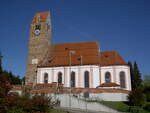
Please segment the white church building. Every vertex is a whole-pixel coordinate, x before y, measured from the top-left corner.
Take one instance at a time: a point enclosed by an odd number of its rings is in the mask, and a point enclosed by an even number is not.
[[[39,84],[56,83],[63,84],[63,87],[82,88],[110,88],[115,87],[126,90],[131,90],[130,67],[127,64],[117,52],[113,51],[111,51],[101,52],[99,47],[100,47],[99,43],[96,41],[92,41],[94,42],[88,42],[70,43],[58,44],[54,45],[54,49],[53,54],[48,60],[49,62],[44,61],[39,64],[37,72],[37,81],[35,81]]]
[[[29,85],[32,85],[32,90],[31,90],[33,94],[55,94],[57,89],[62,95],[67,93],[79,94],[84,95],[84,93],[88,93],[88,98],[92,97],[99,98],[106,101],[127,101],[127,97],[131,89],[131,85],[130,68],[124,60],[119,54],[118,52],[114,51],[101,51],[100,44],[98,41],[82,42],[67,43],[53,44],[51,42],[52,26],[51,28],[50,12],[39,12],[41,13],[36,13],[32,20],[30,31],[29,45],[28,54],[28,58],[26,78],[26,86],[23,87],[29,87]],[[14,86],[13,90],[18,91],[22,89],[22,87],[19,88]]]

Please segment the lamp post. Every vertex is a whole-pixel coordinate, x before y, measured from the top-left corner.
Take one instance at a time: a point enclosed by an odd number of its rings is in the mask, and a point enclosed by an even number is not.
[[[71,89],[72,85],[71,76],[71,66],[72,64],[71,59],[71,55],[76,53],[75,52],[74,50],[70,50],[69,53],[69,70],[70,82],[70,89],[69,102],[69,106],[71,110]]]

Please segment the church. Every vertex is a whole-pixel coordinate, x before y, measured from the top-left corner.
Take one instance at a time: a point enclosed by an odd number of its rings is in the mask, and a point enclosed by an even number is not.
[[[97,41],[82,42],[64,43],[55,44],[51,43],[52,33],[51,16],[49,12],[39,12],[34,15],[30,28],[30,34],[28,52],[28,57],[26,77],[26,85],[32,84],[37,85],[45,85],[49,86],[56,83],[56,86],[61,85],[63,89],[72,88],[75,93],[82,93],[86,91],[90,94],[94,93],[98,95],[103,93],[104,100],[106,99],[105,95],[111,95],[110,98],[113,97],[115,98],[116,93],[116,101],[119,97],[121,100],[126,101],[127,94],[131,91],[131,85],[130,68],[125,61],[118,52],[114,51],[101,51],[100,43]]]

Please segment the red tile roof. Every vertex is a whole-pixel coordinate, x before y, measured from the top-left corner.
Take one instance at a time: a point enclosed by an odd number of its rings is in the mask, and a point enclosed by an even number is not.
[[[42,22],[46,22],[46,20],[48,16],[49,12],[39,12],[38,14],[37,12],[32,20],[33,25],[34,24],[37,23],[38,19],[37,16],[40,16],[40,21]]]
[[[112,83],[103,83],[98,86],[100,87],[117,87],[121,85],[114,83],[110,82]]]
[[[115,51],[108,51],[104,52],[101,52],[100,57],[100,62],[101,66],[114,65],[126,65],[127,64],[119,54]]]
[[[77,94],[80,93],[87,93],[85,92],[92,93],[127,93],[127,94],[131,91],[120,89],[103,89],[89,88],[64,88],[58,93],[63,93],[61,94],[66,93],[71,93],[69,92]],[[39,94],[43,93],[47,94],[59,92],[55,89],[33,89],[32,92],[32,94]]]
[[[70,61],[70,51],[74,51],[76,53],[72,54],[71,55],[71,65],[88,65],[92,64],[104,66],[113,65],[126,65],[126,63],[118,53],[114,51],[100,52],[99,51],[99,43],[96,41],[92,41],[94,42],[87,42],[71,43],[57,44],[53,45],[53,47],[49,53],[50,53],[48,60],[45,63],[45,60],[40,62],[39,65],[39,67],[46,67],[63,66],[68,66]]]
[[[69,92],[76,93],[82,93],[86,92],[91,93],[127,93],[127,95],[130,91],[118,88],[119,89],[107,89],[91,88],[66,88],[61,86],[60,88],[59,86],[59,90],[60,92],[58,93],[71,93]],[[38,84],[36,85],[35,86],[30,88],[31,90],[31,93],[34,94],[43,94],[41,93],[47,94],[54,93],[58,92],[58,87],[52,88],[54,87],[48,87],[52,85],[50,84]],[[10,90],[13,91],[20,90],[20,91],[24,89],[25,88],[29,88],[28,86],[12,86],[14,87]]]
[[[22,86],[20,85],[13,85],[11,90],[22,90]]]
[[[47,83],[49,84],[38,84],[34,85],[34,88],[38,89],[49,88],[56,88],[57,87],[62,88],[63,86],[63,84],[51,83]]]
[[[41,63],[42,65],[41,66],[51,67],[52,66],[68,66],[70,62],[70,57],[69,57],[71,54],[71,65],[81,65],[81,63],[85,65],[90,64],[98,64],[99,62],[99,53],[98,49],[99,51],[98,43],[95,41],[91,42],[87,42],[73,43],[56,44],[53,47],[53,52],[51,57],[49,57],[49,63],[44,64],[42,63]],[[71,53],[71,51],[73,51],[76,53]]]

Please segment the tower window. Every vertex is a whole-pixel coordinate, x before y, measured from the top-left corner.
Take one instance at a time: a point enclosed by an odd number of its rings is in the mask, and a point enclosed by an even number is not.
[[[35,25],[35,30],[38,29],[40,30],[41,29],[41,25],[37,24],[39,25]]]

